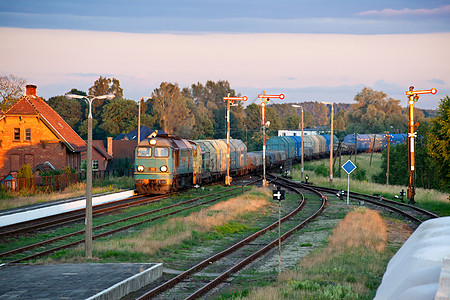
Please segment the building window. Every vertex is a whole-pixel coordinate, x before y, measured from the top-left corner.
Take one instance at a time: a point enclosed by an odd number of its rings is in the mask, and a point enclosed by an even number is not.
[[[93,171],[98,171],[99,167],[98,160],[92,160],[92,167]]]
[[[26,130],[26,134],[25,139],[27,141],[31,141],[31,128],[27,128]]]
[[[14,128],[14,140],[16,141],[20,141],[20,128]]]

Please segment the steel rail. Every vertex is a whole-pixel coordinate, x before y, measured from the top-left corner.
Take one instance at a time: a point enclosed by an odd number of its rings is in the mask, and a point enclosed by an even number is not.
[[[0,237],[14,235],[22,232],[26,232],[35,230],[39,230],[76,221],[85,218],[85,207],[72,211],[45,217],[11,225],[5,226],[1,228]],[[132,207],[130,206],[145,204],[159,201],[168,195],[160,195],[131,202],[128,201],[138,198],[146,197],[142,195],[140,196],[134,196],[112,202],[104,203],[94,206],[93,211],[93,215],[98,215],[117,209],[121,209],[125,207]],[[124,202],[128,202],[130,203],[122,203]]]
[[[176,214],[182,211],[213,202],[214,202],[225,197],[229,197],[237,195],[241,193],[241,192],[223,195],[223,191],[221,196],[213,199],[196,204],[164,214],[148,219],[107,231],[93,236],[93,239],[96,239],[116,233],[145,223],[154,221],[158,219]],[[46,250],[26,257],[7,262],[7,264],[17,263],[19,262],[28,260],[43,256],[63,249],[70,248],[76,245],[84,243],[85,239],[83,239],[68,244]],[[125,220],[131,218],[129,217],[118,221],[121,222]],[[193,199],[187,200],[191,202],[194,200]],[[172,208],[177,205],[171,205]],[[232,189],[240,189],[240,187]],[[113,223],[119,223],[114,221]],[[219,193],[214,193],[215,195]],[[160,208],[156,210],[161,210]],[[144,215],[147,213],[143,213]]]
[[[179,206],[200,200],[201,199],[223,193],[224,192],[219,192],[197,197],[192,199],[166,206],[146,212],[135,215],[106,223],[93,227],[93,230],[97,230],[118,223],[126,221],[144,216],[155,213],[159,211],[166,210],[174,207]],[[61,240],[77,235],[82,234],[86,231],[80,230],[75,232],[43,241],[33,244],[11,250],[6,252],[0,253],[0,258],[4,257],[42,246]],[[236,187],[227,191],[232,191],[240,188]]]
[[[196,299],[202,296],[215,287],[227,279],[232,274],[237,272],[246,266],[259,257],[263,255],[280,243],[278,238],[265,246],[261,249],[242,260],[234,266],[217,277],[196,291],[185,299]],[[326,206],[326,198],[319,192],[313,189],[309,188],[312,192],[318,193],[321,197],[322,201],[320,208],[313,214],[296,226],[285,233],[280,237],[281,241],[285,240],[289,237],[296,231],[304,227],[308,223],[319,215],[323,210]],[[293,189],[300,193],[296,187],[291,186],[289,187]]]
[[[402,215],[419,224],[423,222],[422,220],[401,209],[391,205],[387,204],[388,203],[410,208],[415,211],[422,213],[432,218],[440,217],[435,214],[418,207],[390,200],[383,198],[380,202],[380,198],[372,195],[366,195],[364,194],[351,192],[349,195],[352,199],[355,199],[361,201],[365,201],[370,203],[376,205],[387,208]],[[276,175],[270,174],[273,176],[281,180],[289,182],[303,188],[312,187],[310,184],[307,184],[296,182],[291,181]],[[314,186],[315,189],[325,192],[333,194],[341,190],[340,189],[330,188],[328,187]]]
[[[383,202],[384,201],[379,201],[377,197],[376,199],[378,200],[374,200],[374,196],[366,195],[363,197],[355,195],[351,193],[349,194],[350,198],[371,203],[372,204],[386,208],[398,213],[406,217],[415,222],[419,223],[419,224],[423,222],[422,220],[401,209]],[[335,191],[325,188],[321,187],[317,189],[324,191],[325,192],[332,193]],[[415,208],[414,206],[413,209]]]
[[[434,213],[419,207],[405,203],[400,202],[381,197],[381,201],[400,206],[407,207],[413,210],[417,211],[430,217],[431,218],[439,218],[440,216]],[[372,195],[368,195],[360,193],[354,192],[350,192],[350,196],[354,195],[356,196],[367,197],[376,200],[380,201],[380,197],[379,197]],[[328,189],[334,192],[337,192],[341,190],[329,187],[319,187],[318,185],[317,189],[323,188]]]
[[[253,234],[236,243],[230,247],[200,262],[184,272],[169,280],[157,287],[144,294],[137,298],[138,300],[148,299],[152,298],[166,290],[174,286],[182,281],[189,276],[208,266],[212,263],[234,252],[240,248],[248,244],[252,241],[266,232],[274,229],[278,226],[279,222],[278,220]],[[298,206],[291,212],[280,219],[280,222],[284,222],[296,214],[302,209],[306,202],[304,196],[301,192],[297,191],[302,196],[302,200]]]

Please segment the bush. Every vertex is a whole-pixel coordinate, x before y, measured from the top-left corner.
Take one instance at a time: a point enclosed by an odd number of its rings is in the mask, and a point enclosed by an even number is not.
[[[17,174],[17,178],[32,178],[33,176],[31,168],[32,167],[28,164],[24,164],[26,165],[22,165]]]
[[[352,180],[353,179],[355,179],[359,181],[367,181],[366,170],[364,169],[356,169],[355,171],[351,173]]]
[[[324,164],[320,164],[320,165],[316,167],[315,172],[318,176],[319,175],[326,177],[329,176],[329,170]]]

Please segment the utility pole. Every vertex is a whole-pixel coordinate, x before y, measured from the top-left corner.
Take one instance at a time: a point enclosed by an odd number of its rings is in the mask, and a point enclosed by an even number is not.
[[[141,140],[140,138],[141,134],[140,136],[141,122],[141,102],[146,99],[152,99],[152,97],[142,97],[139,102],[138,120],[138,146]]]
[[[246,96],[242,97],[230,97],[230,93],[228,93],[228,96],[223,98],[224,101],[227,101],[227,153],[226,159],[227,169],[227,174],[225,180],[225,185],[230,187],[232,179],[230,176],[230,144],[229,146],[230,140],[230,108],[234,103],[234,101],[240,101],[238,100],[247,101],[247,97]]]
[[[415,194],[415,138],[417,137],[417,133],[415,131],[419,124],[414,122],[414,104],[419,98],[418,94],[437,94],[437,89],[433,88],[429,90],[422,90],[414,91],[414,86],[410,86],[409,91],[405,92],[408,98],[410,120],[409,121],[409,131],[408,136],[409,144],[408,142],[409,156],[409,184],[408,189],[407,196],[409,200],[409,204],[414,204],[415,202],[414,198]]]
[[[262,186],[264,187],[268,186],[268,184],[266,180],[266,159],[265,154],[266,150],[265,141],[265,130],[266,126],[265,117],[265,108],[271,97],[272,98],[276,98],[281,99],[281,100],[285,98],[284,94],[274,95],[266,95],[264,90],[263,94],[259,94],[257,98],[261,98],[261,115],[262,119],[263,137],[263,179]]]

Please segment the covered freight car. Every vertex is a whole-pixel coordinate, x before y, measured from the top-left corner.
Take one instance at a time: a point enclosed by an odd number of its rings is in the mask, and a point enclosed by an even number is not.
[[[277,137],[272,137],[268,140],[266,142],[266,146],[268,151],[284,151],[288,160],[293,160],[297,156],[296,145],[294,141],[294,140],[289,137],[281,136],[275,136]]]

